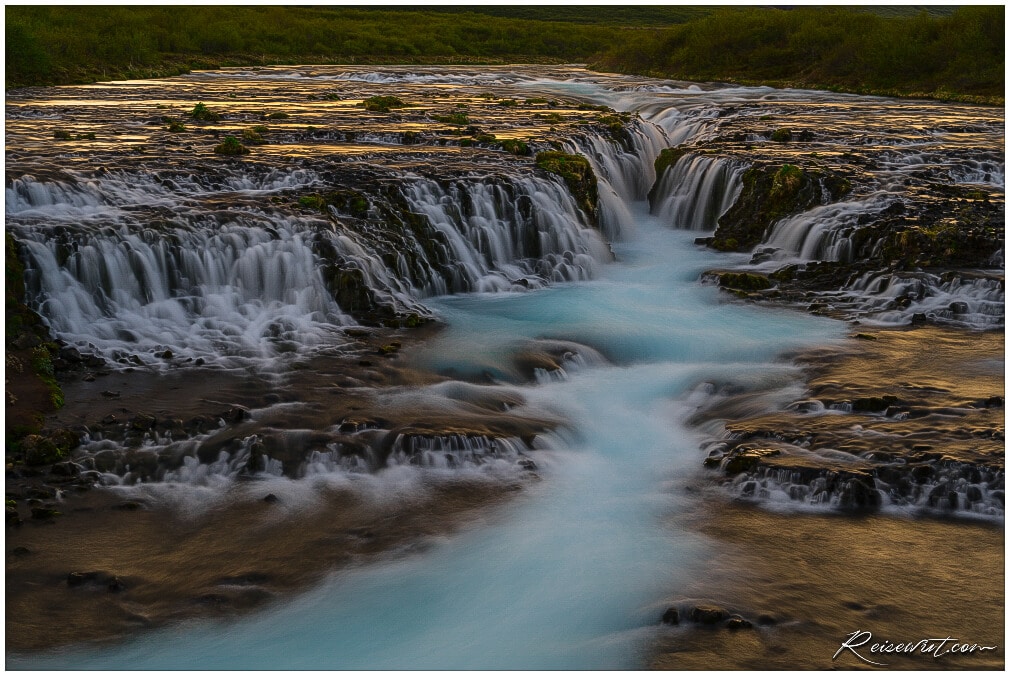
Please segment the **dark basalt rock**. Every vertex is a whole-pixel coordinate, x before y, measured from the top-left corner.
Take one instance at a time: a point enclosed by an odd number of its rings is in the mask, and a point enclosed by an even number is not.
[[[742,629],[748,629],[753,627],[753,624],[749,621],[738,615],[732,615],[726,622],[724,626],[728,629],[734,631]]]
[[[730,614],[724,609],[718,606],[710,605],[699,605],[691,608],[689,615],[690,619],[694,622],[707,625],[715,625],[729,618]]]
[[[746,251],[760,242],[774,223],[786,216],[804,211],[816,205],[836,201],[851,191],[851,185],[848,179],[833,171],[825,169],[805,170],[790,164],[780,165],[756,165],[744,173],[742,193],[732,207],[720,218],[711,246],[722,251]]]
[[[674,625],[678,625],[680,621],[680,615],[678,609],[675,607],[669,607],[664,613],[661,619],[663,624]]]

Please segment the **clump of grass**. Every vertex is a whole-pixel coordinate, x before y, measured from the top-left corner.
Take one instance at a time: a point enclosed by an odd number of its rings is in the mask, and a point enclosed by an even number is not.
[[[530,154],[529,146],[523,141],[516,139],[506,139],[499,142],[502,149],[514,155],[521,156],[526,156]]]
[[[184,124],[180,121],[176,119],[170,119],[168,122],[167,132],[176,133],[184,132],[186,129]]]
[[[260,133],[253,128],[248,128],[243,130],[241,139],[242,141],[251,145],[264,145],[266,142]]]
[[[518,103],[516,99],[503,99],[498,101],[498,105],[505,107],[517,107]]]
[[[238,139],[234,136],[226,136],[223,142],[214,148],[214,152],[218,154],[230,156],[237,156],[250,153],[249,149],[240,143]]]
[[[529,105],[539,105],[548,104],[548,100],[545,98],[536,97],[530,98],[525,100],[525,103]]]
[[[790,142],[792,139],[792,133],[790,129],[786,128],[781,128],[776,130],[771,134],[770,139],[775,142]]]
[[[795,194],[802,185],[803,175],[802,170],[793,165],[785,164],[775,174],[770,194],[773,197]]]
[[[218,122],[221,118],[221,114],[208,108],[204,103],[200,102],[195,105],[189,116],[196,120],[207,122]]]
[[[87,140],[95,140],[97,135],[93,132],[88,132],[77,134],[75,135],[66,130],[58,129],[53,131],[53,136],[55,140],[67,141],[78,140],[76,141]]]
[[[466,113],[462,112],[454,112],[447,115],[433,115],[432,118],[439,122],[461,126],[469,124],[469,119]]]
[[[388,112],[394,108],[402,108],[408,105],[399,98],[395,96],[373,96],[363,101],[362,105],[366,110],[376,112]]]
[[[565,118],[557,112],[553,112],[544,115],[538,114],[535,116],[542,119],[546,122],[553,124],[563,122]]]

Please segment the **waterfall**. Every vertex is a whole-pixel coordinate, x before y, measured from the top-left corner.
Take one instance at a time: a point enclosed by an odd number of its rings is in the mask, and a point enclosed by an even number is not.
[[[165,175],[120,171],[89,177],[67,174],[47,181],[27,175],[7,182],[7,220],[17,223],[25,259],[28,296],[59,338],[124,365],[141,360],[164,367],[160,353],[215,363],[221,358],[266,360],[335,342],[334,329],[357,322],[337,301],[345,297],[358,304],[426,314],[419,300],[447,293],[520,290],[591,278],[597,266],[613,259],[606,242],[578,208],[563,181],[556,177],[506,174],[441,182],[395,171],[396,195],[369,194],[369,211],[351,218],[330,205],[327,216],[298,207],[295,197],[281,197],[287,190],[327,187],[316,171],[254,167],[220,167],[214,172]],[[354,297],[340,271],[358,274],[361,288]]]
[[[656,187],[652,202],[651,213],[674,227],[693,230],[713,230],[720,216],[730,208],[742,190],[742,174],[746,168],[745,164],[726,158],[692,154],[687,154],[665,171]]]
[[[763,244],[756,253],[755,258],[760,260],[793,261],[804,261],[819,260],[852,263],[854,254],[851,237],[854,231],[885,209],[895,197],[882,191],[864,198],[816,206],[804,212],[784,218],[773,225]]]
[[[834,292],[829,295],[844,296],[835,302],[836,306],[849,304],[876,324],[907,324],[921,317],[946,323],[977,328],[998,328],[1003,326],[1005,313],[1005,284],[1003,279],[961,272],[951,272],[940,275],[926,272],[896,272],[879,271],[864,273],[848,284],[841,294]]]
[[[584,280],[591,277],[596,265],[611,259],[607,245],[596,231],[589,227],[563,182],[539,177],[514,177],[507,182],[458,180],[446,186],[434,180],[413,180],[402,186],[402,193],[410,210],[423,216],[444,239],[448,248],[446,258],[449,262],[440,284],[420,290],[422,296],[451,292],[520,290],[540,287],[551,282]]]

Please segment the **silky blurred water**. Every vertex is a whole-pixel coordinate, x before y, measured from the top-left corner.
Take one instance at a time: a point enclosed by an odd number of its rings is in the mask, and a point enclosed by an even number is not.
[[[519,294],[481,294],[441,298],[432,305],[450,326],[416,358],[432,368],[462,373],[501,372],[510,353],[525,339],[550,337],[595,347],[610,363],[573,370],[566,381],[522,387],[529,402],[568,418],[571,429],[546,440],[551,449],[533,452],[542,480],[487,520],[419,552],[392,556],[377,564],[338,573],[314,590],[237,621],[196,621],[149,633],[118,646],[8,659],[8,667],[34,668],[235,669],[626,669],[644,666],[644,650],[662,612],[662,602],[702,570],[711,551],[702,537],[677,524],[676,516],[693,499],[682,488],[702,469],[698,437],[680,423],[691,407],[686,396],[699,382],[778,378],[794,373],[788,364],[774,361],[783,351],[840,338],[845,327],[840,322],[730,302],[713,287],[699,284],[699,273],[727,259],[693,244],[694,233],[664,229],[638,204],[634,236],[614,248],[619,261],[605,268],[598,280]]]

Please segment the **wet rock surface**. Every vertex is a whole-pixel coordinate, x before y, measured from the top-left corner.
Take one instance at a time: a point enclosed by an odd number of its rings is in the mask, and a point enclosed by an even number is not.
[[[725,431],[707,445],[706,466],[716,470],[729,490],[743,500],[814,504],[852,512],[869,512],[896,507],[931,514],[1002,518],[1005,509],[1004,416],[1002,400],[1004,340],[1002,334],[923,328],[903,330],[878,330],[839,349],[825,349],[797,356],[808,377],[802,399],[782,400],[780,410],[756,412],[739,404],[753,399],[754,392],[738,392],[716,397],[692,419],[695,424]]]

